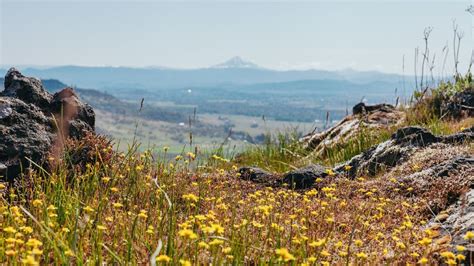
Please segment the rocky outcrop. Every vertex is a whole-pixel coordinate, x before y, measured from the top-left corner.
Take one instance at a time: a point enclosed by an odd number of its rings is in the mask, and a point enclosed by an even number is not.
[[[393,168],[408,161],[425,149],[434,145],[443,145],[449,147],[466,142],[474,141],[474,126],[455,134],[444,136],[437,136],[423,128],[414,126],[401,128],[396,131],[389,140],[374,146],[368,150],[333,168],[322,166],[323,165],[314,164],[298,169],[290,171],[282,175],[278,182],[272,184],[287,184],[289,188],[296,189],[304,189],[312,187],[318,178],[326,178],[331,172],[331,175],[353,178],[357,176],[373,176],[380,173],[389,172]],[[415,180],[417,175],[428,176],[446,176],[456,172],[460,168],[468,166],[474,169],[474,160],[470,157],[461,157],[451,160],[445,160],[429,168],[411,175],[401,175],[411,180]],[[244,167],[239,170],[241,178],[257,183],[267,184],[270,179],[275,180],[280,175],[270,173],[258,168],[248,167]]]
[[[443,233],[449,235],[452,241],[451,243],[453,247],[458,245],[466,247],[464,254],[467,262],[472,261],[472,257],[474,254],[474,245],[464,238],[464,237],[468,231],[474,232],[474,188],[472,188],[464,195],[452,206],[448,210],[445,215],[446,219],[441,221],[434,219],[432,224],[441,222],[441,226]]]
[[[255,182],[258,183],[263,183],[267,181],[268,179],[272,177],[272,174],[257,167],[243,167],[238,170],[238,171],[242,179]]]
[[[313,186],[317,178],[324,178],[328,175],[327,168],[317,164],[314,164],[298,169],[290,171],[283,176],[282,182],[288,185],[289,188],[296,189],[304,189],[309,188]]]
[[[238,171],[240,178],[247,181],[250,181],[261,186],[270,187],[280,187],[281,185],[281,180],[280,175],[268,172],[260,168],[256,167],[241,167]]]
[[[4,85],[4,90],[0,92],[0,175],[12,181],[23,171],[31,166],[33,162],[40,164],[48,156],[54,156],[60,151],[66,137],[82,138],[85,131],[94,131],[95,117],[94,112],[89,105],[82,103],[71,88],[67,88],[53,95],[46,91],[40,80],[30,77],[24,77],[16,68],[11,68],[6,75]]]
[[[335,168],[335,172],[342,172],[347,164],[350,166],[349,176],[354,177],[358,175],[368,175],[372,176],[382,171],[395,166],[408,159],[416,149],[425,147],[434,143],[455,143],[474,140],[474,126],[456,134],[445,136],[436,136],[424,128],[415,127],[405,127],[400,129],[395,132],[390,140],[379,144],[371,148],[365,152],[354,157],[347,162],[340,165]]]
[[[413,199],[420,198],[425,199],[422,208],[427,208],[430,221],[426,227],[433,231],[434,243],[444,243],[443,239],[449,239],[449,245],[438,245],[437,250],[454,250],[457,245],[464,246],[468,249],[464,252],[468,262],[474,250],[474,245],[468,245],[468,241],[463,238],[468,231],[474,231],[474,156],[468,145],[438,142],[422,149],[416,150],[407,161],[396,166],[376,180],[383,180],[396,179],[394,187],[386,186],[387,191],[399,191],[397,197],[401,194]],[[404,184],[403,188],[395,184]],[[407,187],[413,188],[407,192]]]
[[[355,115],[361,115],[376,112],[384,112],[389,113],[395,111],[395,107],[393,105],[387,104],[386,104],[366,105],[366,104],[362,102],[355,105],[352,110],[354,116]]]
[[[305,136],[301,139],[306,149],[313,151],[316,155],[321,154],[328,148],[347,143],[351,138],[355,137],[359,134],[369,134],[371,131],[398,125],[404,121],[405,113],[396,109],[394,106],[387,104],[372,105],[372,106],[359,103],[353,107],[353,114],[346,117],[333,127],[319,133],[312,133]]]
[[[421,179],[427,177],[433,178],[438,178],[447,177],[452,174],[456,173],[463,170],[463,169],[470,168],[474,169],[474,157],[459,156],[454,158],[455,159],[448,160],[436,165],[418,172],[403,177],[403,179],[412,181],[417,179]]]

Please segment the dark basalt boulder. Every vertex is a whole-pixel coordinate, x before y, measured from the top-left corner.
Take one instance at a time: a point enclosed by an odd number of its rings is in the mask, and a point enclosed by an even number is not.
[[[5,89],[1,92],[0,91],[0,96],[5,97],[9,97],[18,99],[22,101],[27,104],[33,104],[40,108],[47,108],[50,104],[52,99],[52,95],[47,92],[44,88],[40,80],[36,78],[23,76],[17,69],[11,68],[7,73],[5,77],[4,86]]]
[[[257,167],[241,167],[238,171],[239,174],[241,179],[263,186],[268,187],[277,187],[281,186],[281,180],[279,175],[277,174],[271,173],[261,169]]]
[[[244,180],[252,181],[258,183],[263,183],[267,182],[268,179],[272,177],[272,174],[261,169],[256,167],[241,167],[238,171],[240,174],[240,178]]]
[[[406,146],[414,146],[423,147],[428,145],[432,143],[439,142],[440,139],[424,128],[415,126],[410,126],[408,127],[400,128],[392,135],[392,139],[395,145]]]
[[[466,141],[470,141],[474,140],[474,125],[469,128],[463,130],[463,131],[443,137],[443,142],[448,143],[460,143]]]
[[[61,136],[79,138],[83,137],[86,131],[94,131],[95,116],[94,112],[90,106],[80,101],[72,89],[68,88],[53,95],[46,91],[40,80],[30,77],[24,77],[16,68],[11,68],[5,77],[4,90],[0,92],[0,176],[11,181],[35,163],[42,164],[48,154],[57,152],[64,141]]]
[[[288,184],[289,188],[296,189],[304,189],[309,188],[313,186],[317,178],[323,178],[327,176],[326,170],[327,168],[317,164],[313,164],[306,167],[291,171],[285,174],[282,180],[283,183]]]
[[[365,103],[361,102],[354,106],[352,111],[353,113],[353,115],[365,114],[376,111],[387,112],[393,112],[395,109],[394,105],[386,104],[366,105]]]
[[[4,165],[0,171],[0,176],[6,177],[10,180],[17,176],[22,170],[30,165],[29,159],[35,162],[39,162],[46,154],[49,150],[54,140],[54,123],[52,118],[45,115],[40,108],[34,105],[26,103],[18,99],[8,97],[0,97],[0,109],[9,110],[0,116],[0,164]]]

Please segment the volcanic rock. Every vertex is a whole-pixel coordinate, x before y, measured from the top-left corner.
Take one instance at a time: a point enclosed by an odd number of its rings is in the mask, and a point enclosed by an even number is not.
[[[71,88],[67,88],[53,95],[46,91],[39,79],[23,76],[16,68],[11,68],[6,75],[4,85],[4,90],[0,92],[0,175],[11,181],[27,169],[36,164],[41,165],[48,155],[53,155],[60,151],[66,137],[81,138],[86,131],[94,131],[95,117],[94,112],[91,107],[80,100]]]

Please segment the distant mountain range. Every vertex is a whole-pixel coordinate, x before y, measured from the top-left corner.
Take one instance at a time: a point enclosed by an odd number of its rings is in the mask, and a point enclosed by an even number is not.
[[[383,83],[391,90],[402,86],[403,77],[399,75],[376,72],[363,72],[351,70],[337,71],[315,70],[292,70],[282,71],[262,68],[251,62],[246,61],[239,57],[234,57],[227,61],[207,68],[191,69],[149,68],[115,67],[60,66],[47,68],[43,67],[29,67],[21,69],[25,75],[38,77],[42,79],[57,79],[67,84],[84,88],[92,88],[110,91],[121,89],[134,89],[157,90],[193,87],[216,87],[228,85],[246,85],[264,83],[275,83],[308,80],[338,80],[361,84],[378,82]],[[7,69],[0,69],[0,73],[3,77]]]

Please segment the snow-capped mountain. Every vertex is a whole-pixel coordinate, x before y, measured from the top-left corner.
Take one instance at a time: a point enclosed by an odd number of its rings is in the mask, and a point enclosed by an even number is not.
[[[222,63],[213,66],[210,68],[260,68],[259,66],[249,61],[246,61],[241,58],[242,57],[236,56]]]

